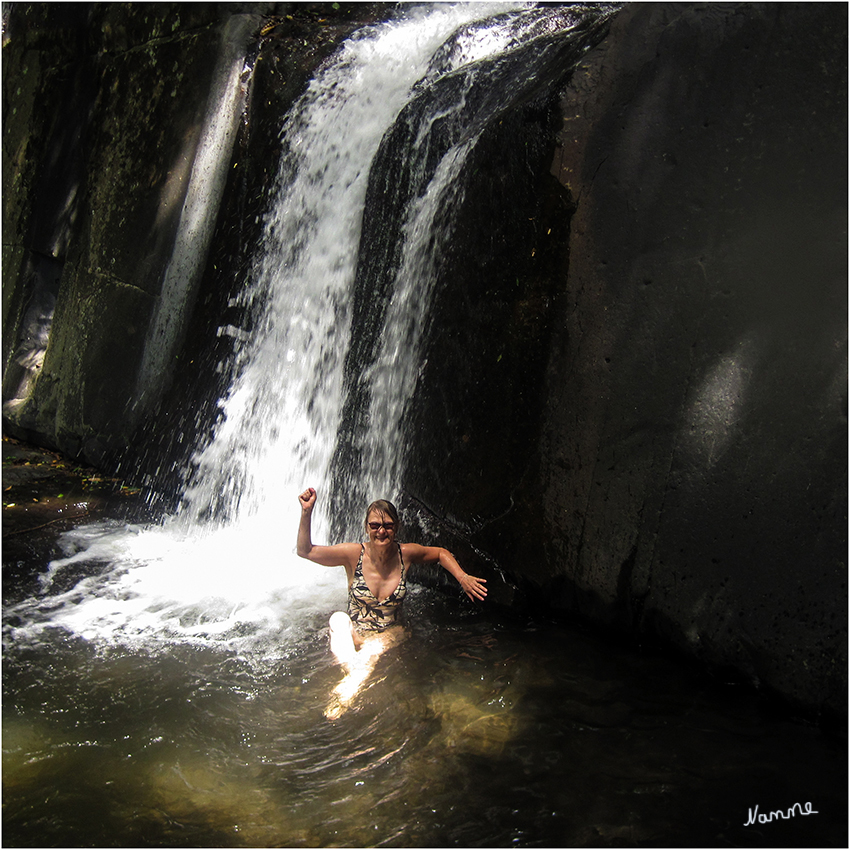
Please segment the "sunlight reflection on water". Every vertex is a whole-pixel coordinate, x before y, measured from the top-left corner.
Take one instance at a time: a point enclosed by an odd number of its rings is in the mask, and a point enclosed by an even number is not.
[[[52,629],[40,645],[6,651],[4,741],[5,841],[80,845],[263,846],[559,846],[763,844],[832,845],[846,834],[844,750],[813,729],[761,714],[752,694],[721,686],[676,662],[625,651],[555,625],[532,628],[490,622],[467,604],[417,587],[411,589],[409,638],[383,655],[346,711],[329,721],[325,710],[344,673],[329,654],[323,616],[312,619],[285,658],[275,651],[273,634],[251,652],[173,645],[167,653],[92,646]],[[823,816],[784,823],[761,838],[743,827],[748,805],[792,804],[810,798]]]

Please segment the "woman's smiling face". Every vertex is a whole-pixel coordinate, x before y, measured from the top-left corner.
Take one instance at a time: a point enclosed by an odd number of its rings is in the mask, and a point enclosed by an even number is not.
[[[375,510],[369,513],[366,522],[366,528],[371,542],[377,543],[383,545],[390,543],[394,540],[395,532],[395,524],[391,518],[384,513]]]

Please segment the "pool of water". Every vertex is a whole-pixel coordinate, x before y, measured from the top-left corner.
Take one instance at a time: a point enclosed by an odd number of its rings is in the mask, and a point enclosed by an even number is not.
[[[753,692],[719,682],[680,661],[611,644],[564,624],[496,621],[464,601],[416,586],[410,596],[406,639],[384,653],[354,696],[339,699],[344,672],[329,653],[324,617],[311,612],[296,639],[271,632],[248,652],[175,642],[145,649],[92,643],[58,628],[43,630],[37,640],[7,644],[4,659],[3,730],[4,846],[771,846],[847,846],[846,745],[809,726],[767,712]],[[792,807],[792,817],[761,824],[758,814]]]

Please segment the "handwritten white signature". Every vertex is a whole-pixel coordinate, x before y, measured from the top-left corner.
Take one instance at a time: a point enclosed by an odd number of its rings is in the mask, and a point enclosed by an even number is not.
[[[749,826],[756,823],[765,824],[773,821],[782,819],[786,820],[797,815],[806,816],[819,813],[812,809],[812,805],[809,801],[803,805],[796,803],[786,811],[777,810],[766,813],[759,814],[758,809],[758,805],[748,810],[749,816],[747,821],[743,826]]]

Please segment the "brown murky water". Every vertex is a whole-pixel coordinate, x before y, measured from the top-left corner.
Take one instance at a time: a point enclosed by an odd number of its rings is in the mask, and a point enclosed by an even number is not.
[[[847,846],[846,747],[815,729],[765,712],[754,693],[714,681],[686,664],[609,645],[564,625],[493,622],[463,603],[417,587],[410,598],[408,638],[381,657],[360,690],[341,709],[333,694],[344,674],[329,655],[323,619],[311,614],[300,637],[276,640],[273,630],[249,652],[177,644],[146,650],[94,645],[59,629],[47,629],[38,640],[5,646],[3,724],[4,846]],[[811,802],[811,814],[745,826],[755,805],[762,813]]]

